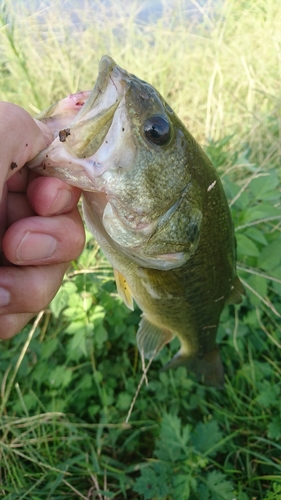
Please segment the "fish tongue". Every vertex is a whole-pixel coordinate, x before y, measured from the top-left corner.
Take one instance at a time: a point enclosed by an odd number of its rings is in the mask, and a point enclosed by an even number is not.
[[[58,132],[58,130],[68,126],[71,123],[82,108],[88,99],[92,92],[93,91],[82,91],[74,94],[71,94],[57,102],[37,115],[35,118],[40,121],[44,122],[51,130],[56,136]]]

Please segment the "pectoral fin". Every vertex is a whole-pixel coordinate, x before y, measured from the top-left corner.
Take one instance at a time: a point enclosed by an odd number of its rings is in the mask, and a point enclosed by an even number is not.
[[[198,379],[208,386],[213,386],[219,388],[223,388],[224,384],[224,372],[219,351],[217,347],[210,352],[206,353],[203,357],[189,356],[185,354],[180,351],[174,356],[174,358],[163,367],[162,371],[165,371],[171,368],[175,368],[179,366],[185,366],[189,370],[195,373]]]
[[[164,346],[166,344],[172,340],[174,336],[170,330],[162,329],[152,323],[143,315],[139,327],[137,334],[137,343],[139,351],[141,352],[146,359],[150,359],[155,356]]]
[[[131,291],[125,278],[118,270],[114,269],[114,274],[116,282],[117,288],[118,293],[123,300],[127,307],[132,310],[134,309],[133,298]]]
[[[245,290],[241,282],[238,277],[237,275],[234,280],[233,288],[232,289],[229,296],[227,298],[225,304],[238,304],[242,302],[242,295],[245,295]]]

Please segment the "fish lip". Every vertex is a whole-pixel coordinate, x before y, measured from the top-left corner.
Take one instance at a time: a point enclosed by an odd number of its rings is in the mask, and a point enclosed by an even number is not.
[[[104,55],[99,62],[98,73],[94,87],[89,97],[83,107],[78,113],[71,123],[71,126],[82,120],[87,119],[91,116],[93,111],[97,109],[104,111],[111,105],[115,103],[104,99],[106,92],[110,83],[113,85],[116,90],[116,101],[122,98],[126,94],[130,87],[131,78],[129,73],[118,65],[111,56]]]
[[[89,100],[91,101],[90,106],[94,108],[97,101],[105,91],[109,83],[113,69],[116,65],[115,61],[109,56],[105,55],[101,59],[99,63],[98,73],[96,81]],[[80,114],[76,117],[75,122],[80,120],[82,114],[85,115],[85,109],[84,107],[84,112]]]

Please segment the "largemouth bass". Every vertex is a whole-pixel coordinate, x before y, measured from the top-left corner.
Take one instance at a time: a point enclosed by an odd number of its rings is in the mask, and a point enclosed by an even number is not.
[[[236,274],[235,257],[235,240],[232,221],[226,197],[220,180],[208,157],[162,97],[151,85],[122,69],[107,55],[100,60],[98,77],[93,91],[76,94],[60,101],[38,116],[54,131],[54,142],[29,163],[29,167],[44,175],[55,176],[83,189],[83,209],[86,222],[114,269],[118,291],[128,307],[133,309],[133,298],[143,312],[137,335],[137,344],[142,355],[149,360],[177,335],[182,346],[176,356],[166,365],[165,369],[184,365],[208,385],[222,386],[224,377],[216,336],[220,315],[225,304],[240,302],[243,288]]]

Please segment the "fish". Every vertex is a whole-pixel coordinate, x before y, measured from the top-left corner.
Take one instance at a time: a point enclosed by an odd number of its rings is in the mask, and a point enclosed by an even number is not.
[[[180,342],[180,349],[163,369],[184,366],[206,385],[220,387],[224,386],[224,371],[216,338],[221,312],[226,304],[241,302],[244,289],[236,273],[236,245],[233,224],[226,196],[220,178],[208,157],[165,100],[153,86],[118,66],[110,56],[103,56],[100,61],[97,79],[93,90],[71,95],[55,104],[38,116],[54,133],[54,141],[27,165],[41,175],[55,176],[83,190],[83,212],[86,224],[113,267],[118,292],[128,308],[133,309],[135,301],[142,313],[136,337],[138,348],[143,358],[152,359],[176,336]]]

